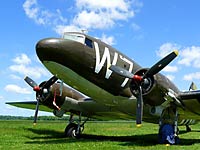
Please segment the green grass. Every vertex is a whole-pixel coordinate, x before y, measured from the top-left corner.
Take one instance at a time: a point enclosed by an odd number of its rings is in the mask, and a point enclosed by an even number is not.
[[[141,128],[136,128],[134,122],[123,122],[119,123],[115,122],[87,122],[85,125],[85,130],[83,134],[81,139],[72,139],[63,137],[63,133],[66,123],[62,122],[47,121],[45,122],[39,121],[37,125],[34,127],[31,121],[0,121],[0,149],[10,150],[13,149],[27,149],[31,149],[54,150],[58,149],[60,150],[64,149],[75,150],[77,149],[84,150],[90,149],[95,150],[101,149],[105,150],[109,149],[110,150],[143,149],[153,149],[151,150],[160,149],[177,149],[175,150],[189,149],[191,150],[200,148],[200,133],[199,124],[192,126],[193,131],[187,134],[184,127],[180,127],[180,132],[181,144],[179,145],[168,146],[157,144],[157,136],[158,126],[151,124],[145,122]]]

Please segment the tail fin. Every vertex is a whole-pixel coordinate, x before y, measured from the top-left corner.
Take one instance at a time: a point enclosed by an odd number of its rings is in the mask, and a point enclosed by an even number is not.
[[[189,91],[197,90],[197,87],[195,83],[193,82],[192,82],[189,88]]]

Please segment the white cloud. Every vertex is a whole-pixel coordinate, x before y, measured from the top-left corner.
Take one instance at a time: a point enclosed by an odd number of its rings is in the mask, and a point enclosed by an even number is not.
[[[131,4],[130,1],[120,0],[108,0],[110,1],[104,0],[99,1],[93,0],[76,0],[76,5],[80,10],[80,12],[74,17],[73,22],[75,24],[84,28],[88,29],[103,29],[111,27],[115,24],[116,21],[125,20],[126,20],[129,18],[134,16],[134,12],[131,8]]]
[[[200,72],[194,72],[196,73],[192,73],[184,75],[183,79],[189,81],[193,81],[195,79],[199,80],[200,78]]]
[[[11,79],[16,80],[21,80],[22,78],[16,75],[12,74],[10,76]]]
[[[13,59],[13,62],[16,64],[12,64],[9,68],[12,72],[15,72],[21,75],[25,76],[29,76],[33,78],[38,79],[42,77],[40,76],[48,76],[49,74],[46,69],[42,68],[44,67],[32,66],[31,63],[31,59],[25,54],[21,54],[21,55],[16,57],[16,58]],[[13,74],[12,77],[14,77]],[[15,77],[17,76],[16,74]]]
[[[187,47],[183,49],[180,53],[180,61],[179,59],[178,64],[184,65],[187,66],[191,66],[196,68],[200,68],[200,47],[196,46],[190,46],[192,47]]]
[[[41,78],[42,75],[46,76],[48,75],[47,71],[43,68],[35,66],[35,67],[23,65],[11,65],[9,68],[11,71],[16,72],[20,74],[26,76],[26,75],[28,76],[32,76],[30,77],[35,78],[37,79]]]
[[[196,46],[184,47],[175,43],[164,43],[164,44],[160,46],[159,50],[156,52],[158,56],[163,57],[167,54],[171,52],[172,50],[177,49],[179,50],[179,54],[178,61],[175,61],[176,65],[172,66],[166,66],[163,70],[163,71],[170,72],[174,72],[178,71],[178,68],[182,65],[189,67],[193,69],[196,68],[200,68],[200,47],[198,46]],[[184,75],[183,78],[184,80],[191,81],[195,79],[200,79],[200,72],[194,72],[196,73],[192,73]]]
[[[39,5],[37,1],[38,0],[26,0],[23,5],[23,6],[25,13],[30,19],[34,20],[34,22],[40,25],[54,25],[52,26],[59,24],[63,24],[67,22],[67,19],[63,17],[59,9],[55,10],[55,12],[50,12],[50,11],[46,9],[42,9]]]
[[[112,27],[116,22],[116,21],[120,21],[126,20],[131,17],[134,17],[134,12],[131,8],[131,3],[130,1],[120,0],[108,0],[110,1],[104,0],[99,1],[93,0],[76,0],[76,5],[78,9],[79,7],[79,11],[73,20],[73,24],[80,27],[88,29],[104,29]]]
[[[113,36],[106,36],[104,33],[101,38],[102,41],[110,45],[114,45],[115,44],[115,40]]]
[[[167,72],[177,72],[178,71],[178,67],[176,66],[171,66],[169,65],[165,67],[162,71]]]
[[[163,58],[167,55],[171,53],[171,52],[175,50],[179,50],[181,46],[177,44],[173,43],[171,43],[167,42],[167,43],[162,44],[159,49],[159,50],[156,51],[157,56],[161,57],[162,58]],[[165,72],[172,72],[170,73],[174,72],[177,72],[178,70],[178,66],[172,65],[166,65],[168,66],[164,67],[162,71]],[[173,78],[175,77],[171,75],[167,75],[167,77],[171,80],[175,79]]]
[[[108,0],[110,1],[106,0],[97,1],[95,0],[76,0],[76,6],[79,8],[83,8],[81,9],[85,8],[97,10],[102,8],[109,9],[115,9],[117,8],[122,11],[127,12],[130,6],[130,2],[132,1],[122,0]]]
[[[79,29],[84,29],[88,30],[93,29],[105,29],[113,27],[118,21],[125,21],[129,19],[130,18],[135,16],[135,12],[139,10],[143,5],[139,0],[103,0],[99,1],[93,0],[76,0],[75,3],[75,8],[72,10],[76,10],[75,14],[72,14],[75,16],[70,16],[71,19],[69,20],[65,17],[64,17],[59,9],[53,12],[48,10],[44,6],[42,7],[38,4],[37,0],[26,0],[23,5],[24,10],[26,14],[30,19],[34,20],[37,24],[42,25],[50,25],[57,33],[61,35],[65,32],[70,31],[82,31]]]
[[[27,16],[32,19],[33,19],[37,22],[38,22],[37,19],[38,11],[37,4],[37,0],[26,0],[24,4],[23,3],[23,7]]]
[[[22,94],[30,94],[33,92],[28,89],[30,88],[23,88],[17,85],[11,84],[10,84],[6,86],[5,87],[4,89],[8,92],[10,92]]]
[[[107,18],[108,14],[104,12],[96,13],[93,11],[89,11],[89,12],[84,10],[84,11],[81,12],[74,18],[73,23],[76,25],[85,29],[103,29],[111,27],[114,25],[114,20],[108,17]]]
[[[15,58],[14,57],[13,62],[17,63],[15,64],[20,64],[27,65],[31,63],[31,59],[25,54],[23,53],[21,54]]]
[[[184,65],[188,67],[191,66],[196,68],[200,68],[200,47],[198,46],[196,46],[184,47],[174,43],[163,43],[165,44],[161,45],[159,49],[156,53],[159,57],[163,57],[170,53],[172,51],[176,49],[179,50],[179,59],[178,64],[180,65]]]
[[[156,51],[156,54],[160,57],[164,57],[168,54],[175,50],[179,50],[181,47],[181,46],[174,43],[165,43],[161,45],[158,51]]]

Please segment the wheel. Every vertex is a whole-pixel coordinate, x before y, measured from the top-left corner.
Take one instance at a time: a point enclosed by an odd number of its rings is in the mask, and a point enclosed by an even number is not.
[[[65,136],[67,137],[76,138],[80,138],[81,131],[77,131],[78,129],[78,125],[74,123],[70,123],[65,129]]]

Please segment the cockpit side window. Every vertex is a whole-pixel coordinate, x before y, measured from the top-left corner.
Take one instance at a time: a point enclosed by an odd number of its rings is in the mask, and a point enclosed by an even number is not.
[[[87,38],[85,38],[85,42],[86,46],[91,47],[89,48],[93,48],[92,42],[93,41]]]

